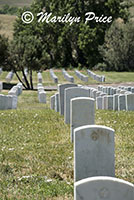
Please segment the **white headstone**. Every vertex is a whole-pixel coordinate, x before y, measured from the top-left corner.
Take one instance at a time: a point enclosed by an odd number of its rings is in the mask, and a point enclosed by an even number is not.
[[[51,95],[50,102],[50,109],[55,110],[55,95],[53,95],[52,97]]]
[[[107,109],[107,95],[105,96],[103,96],[102,107],[102,109],[105,109],[103,110]]]
[[[114,111],[118,110],[118,97],[119,95],[118,94],[114,94],[113,97],[113,109]]]
[[[74,180],[77,181],[86,178],[94,176],[115,176],[115,166],[114,153],[115,155],[114,148],[114,130],[105,126],[93,125],[88,125],[86,126],[80,127],[74,130]]]
[[[5,110],[6,108],[6,96],[2,94],[0,94],[0,110]]]
[[[66,88],[73,87],[77,87],[77,84],[72,84],[74,83],[70,84],[62,84],[58,85],[59,99],[59,111],[61,115],[64,115],[64,91]]]
[[[71,99],[70,114],[71,133],[71,140],[73,143],[73,139],[74,129],[81,126],[86,125],[91,125],[95,123],[95,100],[91,98],[85,97],[79,97],[77,98]]]
[[[102,109],[102,107],[103,97],[99,96],[101,97],[97,97],[96,100],[96,109]]]
[[[8,101],[7,109],[12,109],[12,105],[13,97],[12,95],[7,95]]]
[[[133,200],[134,198],[134,185],[128,182],[117,178],[101,176],[99,176],[97,177],[87,178],[77,182],[74,185],[74,200]]]
[[[134,94],[133,93],[131,94],[127,94],[126,97],[126,110],[129,111],[133,111],[134,109]]]
[[[65,89],[64,98],[64,119],[66,124],[70,124],[70,101],[72,98],[79,97],[89,97],[90,95],[89,89],[85,89],[80,87],[73,87]]]
[[[18,97],[17,96],[13,96],[12,99],[12,109],[17,109]]]
[[[58,112],[59,112],[59,93],[56,93],[55,96],[55,111]]]
[[[38,97],[39,103],[46,103],[46,92],[45,91],[41,91],[40,93],[39,91]]]
[[[118,109],[119,111],[124,110],[126,110],[126,95],[119,95],[118,98]]]
[[[113,97],[114,96],[111,95],[107,96],[107,108],[105,109],[112,110],[113,110]]]

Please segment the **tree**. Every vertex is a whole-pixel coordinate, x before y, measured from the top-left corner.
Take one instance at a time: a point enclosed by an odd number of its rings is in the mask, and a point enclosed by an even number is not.
[[[21,35],[12,41],[9,47],[8,66],[14,71],[20,82],[22,82],[23,86],[27,89],[33,89],[32,75],[32,71],[34,70],[38,71],[41,70],[42,66],[42,62],[44,63],[43,57],[47,58],[44,56],[44,52],[42,52],[42,45],[40,40],[35,36],[26,35],[24,36]],[[29,81],[25,73],[25,68],[27,68],[29,73]],[[18,71],[21,71],[24,78],[24,82],[18,73]],[[49,58],[46,60],[49,61]]]
[[[98,50],[98,46],[103,44],[104,40],[105,31],[109,28],[111,24],[105,23],[96,23],[94,19],[85,25],[85,13],[90,11],[94,12],[96,16],[101,16],[102,14],[105,16],[112,16],[113,20],[119,17],[119,16],[126,20],[128,16],[127,17],[126,7],[121,5],[122,0],[87,0],[76,0],[78,1],[71,0],[67,1],[58,0],[56,1],[52,0],[51,2],[47,0],[37,0],[32,4],[31,10],[35,17],[35,20],[29,25],[25,25],[21,20],[21,15],[24,10],[20,12],[20,16],[15,26],[15,36],[22,33],[29,31],[31,35],[35,35],[39,37],[44,44],[45,51],[50,57],[50,65],[48,68],[53,66],[60,67],[67,67],[70,65],[77,67],[79,63],[80,64],[89,68],[89,66],[92,67],[97,63],[102,60],[102,56],[100,54]],[[40,12],[52,13],[52,16],[63,16],[68,13],[74,17],[80,17],[81,19],[79,23],[73,23],[70,27],[69,23],[48,23],[44,22],[42,23],[38,23],[38,17],[35,16]]]
[[[105,37],[105,41],[103,45],[99,47],[100,52],[103,57],[104,62],[107,64],[105,70],[120,71],[134,71],[134,27],[134,23],[133,21],[127,22],[129,23],[124,23],[123,20],[116,20],[112,25],[108,31],[106,33]]]
[[[4,35],[0,35],[0,65],[1,67],[6,65],[7,61],[8,49],[8,40]]]

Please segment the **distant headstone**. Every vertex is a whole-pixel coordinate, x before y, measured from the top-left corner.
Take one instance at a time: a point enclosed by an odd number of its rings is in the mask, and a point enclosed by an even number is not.
[[[45,91],[41,91],[40,93],[39,91],[38,97],[39,103],[46,103],[46,92]]]
[[[133,93],[131,94],[127,94],[126,97],[126,110],[129,111],[133,111],[134,109],[134,94]]]
[[[118,110],[118,97],[119,95],[118,94],[114,94],[113,97],[113,110],[116,111]]]
[[[103,96],[102,107],[102,109],[106,110],[107,108],[107,95],[105,96]]]
[[[39,72],[37,73],[38,83],[42,83],[43,79],[42,81],[42,76],[41,72]]]
[[[95,100],[91,98],[85,97],[77,97],[79,98],[75,98],[71,99],[70,114],[71,133],[71,140],[73,143],[73,139],[74,129],[79,127],[82,126],[87,125],[91,125],[95,123]]]
[[[134,198],[134,185],[128,182],[117,178],[101,176],[96,176],[98,177],[87,178],[77,182],[74,185],[74,200],[133,200]]]
[[[54,82],[54,83],[58,83],[58,78],[55,74],[53,70],[54,69],[50,69],[50,75]]]
[[[62,69],[62,71],[64,78],[68,81],[73,83],[74,81],[74,77],[69,75],[65,69]]]
[[[7,109],[12,109],[12,105],[13,97],[12,95],[7,95],[8,101],[7,105]]]
[[[112,95],[108,95],[107,98],[107,103],[106,107],[107,105],[106,109],[111,110],[113,110],[113,96]]]
[[[14,95],[12,98],[12,109],[17,109],[18,97]]]
[[[53,110],[55,110],[55,95],[53,95],[52,97],[51,95],[50,102],[50,108]]]
[[[59,110],[61,115],[64,115],[64,92],[65,94],[64,90],[67,88],[72,87],[77,87],[77,84],[69,83],[71,84],[62,84],[58,85],[59,99]]]
[[[5,110],[6,108],[6,96],[2,94],[0,94],[0,110]]]
[[[11,71],[7,74],[6,79],[6,81],[9,82],[11,81],[14,75],[14,73],[15,72]]]
[[[77,181],[86,178],[94,176],[115,176],[115,168],[114,153],[115,155],[114,148],[114,130],[110,128],[104,126],[94,125],[89,125],[81,127],[80,127],[74,130],[74,180]]]
[[[77,77],[81,80],[85,82],[88,82],[88,76],[85,75],[80,72],[81,71],[75,70],[75,73]]]
[[[58,112],[59,112],[59,93],[56,93],[55,96],[55,111]]]
[[[118,96],[118,109],[119,111],[124,110],[126,110],[126,95],[122,95],[124,94]]]
[[[103,97],[99,96],[101,97],[97,97],[96,100],[96,109],[102,109],[102,107]]]

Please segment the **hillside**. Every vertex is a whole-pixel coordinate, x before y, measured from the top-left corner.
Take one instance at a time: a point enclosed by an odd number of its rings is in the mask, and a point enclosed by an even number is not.
[[[3,5],[7,4],[7,5],[20,7],[29,6],[32,2],[34,0],[5,0],[7,1],[3,0],[0,0],[0,9]]]
[[[0,14],[0,21],[1,25],[0,23],[1,29],[0,30],[0,34],[3,34],[10,39],[12,39],[13,33],[13,24],[16,18],[16,16],[6,15]]]

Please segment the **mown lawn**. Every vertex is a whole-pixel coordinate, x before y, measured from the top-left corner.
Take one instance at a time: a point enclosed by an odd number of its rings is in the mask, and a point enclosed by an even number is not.
[[[65,200],[63,199],[72,200],[73,198],[73,146],[70,141],[70,129],[69,125],[64,124],[64,118],[50,108],[50,96],[54,94],[54,92],[47,92],[47,104],[38,104],[37,91],[23,91],[22,95],[20,96],[17,110],[0,111],[0,179],[0,199],[4,200],[9,199],[13,200],[24,199],[41,200],[45,199],[56,200]],[[115,129],[115,157],[116,177],[129,181],[134,184],[134,112],[129,112],[123,111],[119,112],[98,110],[96,112],[96,124],[108,126]]]

